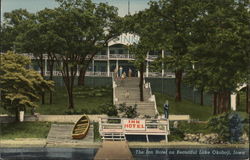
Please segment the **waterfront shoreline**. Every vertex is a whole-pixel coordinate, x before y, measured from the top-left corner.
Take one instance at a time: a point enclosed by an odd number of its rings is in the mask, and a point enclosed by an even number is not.
[[[57,143],[47,144],[46,139],[38,138],[18,138],[14,139],[5,139],[0,140],[0,148],[27,148],[32,147],[53,148],[97,148],[101,147],[102,143],[103,142],[87,142],[83,144],[79,145],[80,144],[66,143]],[[203,144],[195,142],[179,141],[181,142],[170,142],[166,143],[160,142],[128,142],[129,148],[249,148],[249,144],[212,144],[214,145],[208,144]]]

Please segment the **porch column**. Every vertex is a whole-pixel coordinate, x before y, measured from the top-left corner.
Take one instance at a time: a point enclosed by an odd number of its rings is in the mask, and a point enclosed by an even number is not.
[[[47,65],[48,67],[47,59],[48,61],[47,57],[44,58],[45,62],[45,76],[47,76],[47,70],[48,72]]]
[[[164,77],[164,63],[162,61],[162,77]],[[162,50],[162,55],[161,55],[163,59],[164,57],[164,50]]]
[[[149,52],[147,52],[147,56],[146,69],[146,77],[148,77],[149,73],[149,64],[148,60]]]
[[[110,53],[109,46],[107,48],[107,75],[109,78],[110,74],[110,66],[109,57]]]
[[[230,98],[231,100],[231,104],[230,102],[231,106],[231,109],[234,111],[236,111],[236,98],[237,94],[233,93],[234,94],[231,94]]]
[[[118,60],[116,60],[116,67],[119,71],[119,69],[118,66],[119,68]],[[118,72],[118,71],[117,70],[117,72]]]

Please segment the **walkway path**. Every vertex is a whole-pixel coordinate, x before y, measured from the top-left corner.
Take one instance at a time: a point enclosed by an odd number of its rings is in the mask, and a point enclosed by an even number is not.
[[[126,105],[132,106],[136,104],[137,104],[137,110],[138,112],[141,116],[148,115],[152,117],[154,117],[156,112],[155,113],[155,109],[154,102],[150,101],[151,93],[150,88],[144,88],[144,100],[142,103],[140,100],[139,80],[139,78],[136,78],[132,77],[134,78],[127,78],[124,80],[116,80],[115,82],[117,86],[115,89],[115,97],[116,97],[118,101],[116,104],[119,104],[126,103]],[[129,96],[126,96],[127,91],[129,94]]]
[[[126,141],[105,141],[102,143],[102,147],[100,147],[96,155],[95,156],[94,160],[132,160],[133,158],[132,154],[130,150]]]
[[[47,139],[47,145],[52,145],[69,144],[79,145],[83,145],[86,143],[93,143],[94,137],[93,128],[92,124],[90,127],[87,135],[84,139],[78,140],[72,139],[72,130],[74,126],[74,124],[52,124]]]

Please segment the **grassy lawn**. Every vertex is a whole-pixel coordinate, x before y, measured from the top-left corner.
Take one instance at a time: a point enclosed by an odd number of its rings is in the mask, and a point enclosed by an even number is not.
[[[23,138],[46,138],[48,134],[51,124],[52,123],[44,122],[24,122],[20,123],[12,123],[4,124],[0,124],[0,135],[1,135],[0,139],[6,139]]]
[[[98,114],[100,113],[99,106],[106,103],[112,103],[112,88],[103,87],[101,88],[86,88],[88,87],[83,88],[75,87],[76,88],[74,92],[75,111],[79,113],[80,114],[84,113],[93,114]],[[56,89],[53,96],[53,104],[49,105],[48,102],[48,95],[47,93],[46,100],[46,104],[44,105],[40,105],[40,107],[36,109],[36,112],[38,112],[41,114],[53,114],[58,115],[63,114],[67,114],[69,111],[67,107],[68,101],[68,97],[65,88],[56,88]]]
[[[175,102],[173,97],[168,96],[160,93],[154,93],[156,97],[157,106],[158,110],[162,115],[163,111],[163,106],[166,100],[170,101],[169,102],[170,108],[170,114],[184,115],[186,114],[190,115],[192,119],[207,120],[212,114],[213,108],[210,106],[202,106],[198,104],[195,104],[191,102],[186,100],[182,100],[182,102]]]

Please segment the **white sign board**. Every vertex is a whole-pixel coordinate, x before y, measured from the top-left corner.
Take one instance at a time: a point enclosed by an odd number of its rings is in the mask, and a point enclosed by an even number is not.
[[[141,130],[145,131],[145,119],[123,119],[123,126],[125,130]]]
[[[140,38],[139,37],[139,36],[132,34],[128,33],[124,34],[126,33],[123,34],[109,42],[108,45],[109,46],[111,46],[115,44],[122,44],[127,46],[131,45],[135,43],[138,43]]]

